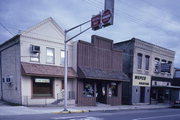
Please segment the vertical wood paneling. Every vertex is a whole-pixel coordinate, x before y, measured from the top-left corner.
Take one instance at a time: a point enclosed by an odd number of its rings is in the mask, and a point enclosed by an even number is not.
[[[79,49],[78,47],[78,66],[82,66],[86,67],[97,68],[104,70],[111,70],[122,71],[122,53],[119,51],[115,51],[111,49],[98,48],[98,47],[88,43],[83,42],[79,42],[78,45]],[[95,43],[97,44],[101,44],[101,46],[103,45],[103,41]],[[106,42],[105,47],[110,47],[111,45],[112,44],[108,45]]]
[[[89,43],[81,41],[78,42],[77,57],[77,66],[83,67],[96,68],[104,70],[118,71],[122,71],[122,53],[119,51],[114,51],[112,48],[112,44],[113,44],[112,40],[109,40],[101,38],[91,37],[93,38],[92,43]],[[86,105],[96,105],[96,97],[87,97],[83,96],[83,81],[87,80],[88,79],[80,80],[82,79],[78,80],[78,98],[77,102],[79,106]],[[119,82],[118,87],[118,96],[116,97],[107,97],[106,102],[109,104],[113,105],[117,105],[121,104],[121,95],[122,89],[121,82]],[[96,83],[94,80],[95,90],[96,92]]]

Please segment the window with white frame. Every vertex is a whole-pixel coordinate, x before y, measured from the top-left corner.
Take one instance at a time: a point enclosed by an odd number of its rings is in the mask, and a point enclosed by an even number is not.
[[[60,52],[60,65],[63,65],[64,67],[65,57],[65,52],[66,51],[62,50]],[[67,66],[68,64],[68,50],[67,52]]]
[[[40,62],[40,46],[30,45],[30,61],[33,62]]]
[[[52,64],[56,63],[55,62],[55,59],[54,48],[47,48],[46,51],[47,56],[46,57],[46,62]]]
[[[40,62],[40,53],[31,53],[30,57],[30,61],[33,62]]]
[[[137,65],[138,69],[142,69],[142,54],[140,53],[138,53],[138,64],[137,62],[138,66]]]
[[[65,52],[66,51],[62,50],[60,52],[60,65],[64,65],[65,56]]]

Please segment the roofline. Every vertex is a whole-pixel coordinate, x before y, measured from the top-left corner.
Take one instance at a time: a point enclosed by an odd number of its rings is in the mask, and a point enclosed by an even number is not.
[[[127,40],[113,44],[116,45],[121,44],[129,42],[138,41],[146,43],[160,48],[170,51],[175,53],[175,51],[168,49],[158,45],[147,42],[137,38],[132,37],[134,38],[132,38],[129,40]]]
[[[20,34],[24,35],[23,34],[27,33],[32,30],[35,29],[43,24],[47,23],[49,21],[53,22],[51,23],[54,24],[54,25],[59,31],[60,32],[64,35],[64,31],[57,23],[52,17],[49,17],[45,19],[34,25],[33,25],[25,30],[21,32],[23,33]]]
[[[21,34],[18,34],[14,36],[8,40],[7,40],[1,44],[0,43],[0,48],[5,45],[11,42],[15,39],[21,36],[19,35]]]

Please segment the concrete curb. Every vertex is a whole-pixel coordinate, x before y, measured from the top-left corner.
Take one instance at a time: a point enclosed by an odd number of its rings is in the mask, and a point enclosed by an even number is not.
[[[105,109],[101,110],[103,109],[95,110],[74,110],[64,111],[56,112],[52,112],[50,113],[59,114],[65,114],[78,113],[93,112],[102,112],[115,111],[119,111],[134,110],[141,110],[156,109],[160,109],[169,108],[169,106],[163,107],[164,106],[160,107],[145,107],[147,108],[140,107],[126,108],[122,109],[118,108],[114,109]]]
[[[90,110],[74,110],[76,111],[71,110],[69,111],[64,111],[56,112],[52,112],[50,113],[59,114],[64,114],[77,113],[81,113],[90,112]]]
[[[167,107],[153,107],[149,108],[151,107],[147,108],[143,108],[139,107],[129,108],[117,109],[119,108],[115,109],[108,109],[104,110],[106,109],[102,110],[89,110],[89,112],[101,112],[114,111],[120,111],[133,110],[142,110],[155,109],[159,109],[170,108],[170,106],[165,106]]]

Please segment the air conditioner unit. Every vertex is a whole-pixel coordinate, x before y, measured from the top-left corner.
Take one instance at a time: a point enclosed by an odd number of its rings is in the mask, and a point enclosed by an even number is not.
[[[34,53],[40,53],[40,46],[38,46],[32,45],[31,48],[31,52]]]

